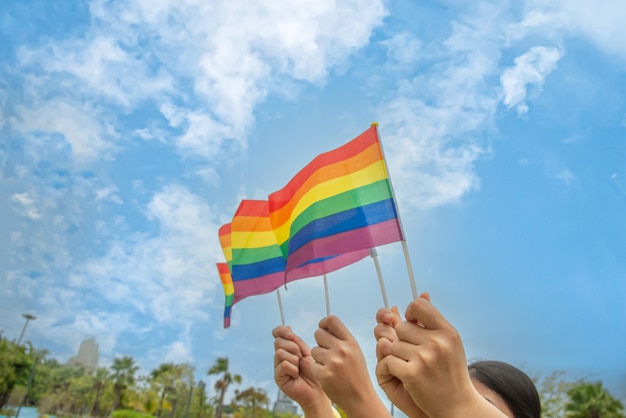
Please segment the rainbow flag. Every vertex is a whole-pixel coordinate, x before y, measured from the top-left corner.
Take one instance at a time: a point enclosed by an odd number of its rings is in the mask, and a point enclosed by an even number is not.
[[[225,297],[224,322],[224,328],[228,328],[230,326],[231,314],[232,306],[234,302],[234,288],[232,279],[230,271],[227,263],[217,263],[218,272],[220,277],[221,282],[223,286]]]
[[[313,261],[403,240],[403,236],[385,162],[376,127],[372,125],[369,129],[348,143],[336,149],[318,156],[307,165],[282,189],[269,195],[269,217],[281,252],[287,260],[286,267],[287,274]]]
[[[274,290],[286,282],[285,269],[286,263],[276,240],[269,217],[269,207],[267,201],[259,200],[242,200],[231,222],[231,233],[232,259],[231,270],[235,291],[233,304],[248,296],[263,294]]]
[[[219,239],[229,270],[231,269],[232,265],[232,252],[231,229],[231,224],[229,223],[220,227],[218,231],[218,235]]]
[[[367,249],[309,260],[288,273],[285,272],[286,263],[274,234],[269,217],[269,202],[261,200],[242,200],[231,222],[220,227],[218,235],[227,263],[222,263],[223,267],[218,267],[223,284],[226,272],[232,284],[232,297],[227,299],[225,309],[225,328],[227,323],[226,314],[230,325],[230,315],[232,305],[247,297],[271,292],[285,283],[308,277],[317,276],[332,272],[360,260],[370,254]]]

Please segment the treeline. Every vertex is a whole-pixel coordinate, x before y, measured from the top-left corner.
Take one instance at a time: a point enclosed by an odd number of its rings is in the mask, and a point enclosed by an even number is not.
[[[18,405],[36,406],[40,414],[53,414],[59,417],[164,418],[220,418],[224,416],[236,418],[276,418],[270,411],[270,400],[263,389],[251,387],[240,389],[243,380],[241,375],[230,372],[228,358],[217,358],[213,366],[207,371],[207,375],[218,377],[212,388],[207,388],[202,380],[196,382],[192,367],[187,364],[163,363],[144,376],[138,375],[138,367],[132,357],[115,358],[111,366],[107,368],[99,368],[89,373],[85,369],[60,364],[54,359],[48,357],[47,351],[35,349],[31,344],[19,345],[0,336],[0,415],[11,416]],[[578,381],[570,382],[564,379],[564,372],[557,372],[535,379],[541,397],[543,418],[625,418],[623,404],[606,390],[601,382]],[[225,404],[225,395],[230,385],[236,385],[235,395],[229,404]],[[286,418],[296,416],[287,414],[279,417]]]
[[[272,418],[269,398],[264,390],[252,387],[235,390],[235,395],[229,404],[225,404],[225,394],[232,384],[239,388],[243,380],[241,376],[230,372],[228,358],[218,358],[207,374],[218,378],[213,388],[207,388],[203,380],[195,381],[193,368],[187,364],[163,363],[145,375],[138,375],[139,368],[132,357],[126,356],[114,359],[109,368],[98,368],[90,373],[83,368],[64,365],[49,357],[47,351],[35,349],[31,344],[21,345],[0,337],[0,415],[12,416],[19,405],[37,407],[40,415],[54,415],[58,417],[167,418],[210,418],[226,416],[240,418]],[[289,414],[279,416],[287,418]]]

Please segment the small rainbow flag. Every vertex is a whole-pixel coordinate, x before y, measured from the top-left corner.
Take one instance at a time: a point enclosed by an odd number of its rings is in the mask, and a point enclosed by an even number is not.
[[[230,272],[232,266],[232,252],[231,229],[231,224],[227,223],[219,228],[218,233],[219,240],[228,266]]]
[[[230,326],[231,314],[234,296],[234,288],[231,274],[227,263],[217,263],[218,272],[220,277],[221,282],[223,286],[225,297],[224,322],[224,328],[228,328]]]
[[[234,303],[248,296],[263,294],[274,290],[285,283],[285,260],[277,243],[269,218],[269,211],[268,202],[263,200],[242,200],[231,222],[231,232],[232,260],[231,271],[235,288]]]
[[[403,236],[385,162],[376,127],[372,125],[369,129],[345,145],[316,157],[306,166],[282,189],[269,195],[269,215],[280,250],[287,261],[286,269],[288,273],[313,261],[403,240]]]

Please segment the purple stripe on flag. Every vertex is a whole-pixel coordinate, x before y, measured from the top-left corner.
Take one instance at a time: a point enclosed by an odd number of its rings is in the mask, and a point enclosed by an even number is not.
[[[285,272],[282,271],[251,279],[237,281],[233,281],[234,289],[234,294],[233,305],[239,301],[249,296],[259,295],[271,292],[281,286],[285,283]]]
[[[369,255],[369,249],[365,249],[342,254],[323,261],[309,263],[295,269],[287,273],[287,282],[309,277],[320,276],[337,270],[356,262]]]
[[[402,240],[402,235],[399,223],[397,218],[393,219],[369,226],[318,239],[308,243],[300,248],[288,257],[286,270],[288,274],[307,261],[330,256],[374,247]]]

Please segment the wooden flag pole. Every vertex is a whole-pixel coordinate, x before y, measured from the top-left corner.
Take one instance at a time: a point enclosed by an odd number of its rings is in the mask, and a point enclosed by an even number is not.
[[[370,254],[374,262],[380,286],[384,304],[385,308],[389,309],[389,305],[386,291],[383,279],[382,274],[378,260],[377,252],[376,248],[370,248]]]
[[[329,316],[330,314],[330,310],[329,293],[327,275],[325,274],[323,275],[324,283],[325,294],[326,308],[326,315]]]
[[[280,291],[277,287],[276,292],[278,303],[281,319],[281,323],[284,327],[285,326],[285,322],[283,308],[280,292]]]
[[[413,298],[416,299],[418,295],[413,271],[406,242],[406,237],[403,226],[397,202],[393,185],[390,174],[387,169],[388,177],[394,204],[396,209],[398,222],[402,233],[402,244],[405,260],[407,267],[410,282]],[[377,138],[378,138],[385,165],[387,165],[385,156],[384,151],[378,130],[378,123],[374,121],[371,125],[375,127],[376,131]]]

